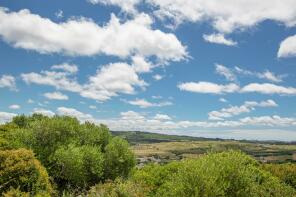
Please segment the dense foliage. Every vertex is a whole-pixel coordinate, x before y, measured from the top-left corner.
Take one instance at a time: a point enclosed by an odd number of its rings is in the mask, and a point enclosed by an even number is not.
[[[94,184],[108,180],[113,180],[117,177],[121,177],[126,178],[135,164],[135,160],[134,155],[130,149],[128,143],[121,138],[115,137],[113,138],[106,126],[102,125],[98,126],[88,122],[82,124],[75,118],[64,116],[45,117],[39,114],[34,114],[31,116],[17,116],[9,123],[0,126],[0,149],[4,154],[8,151],[12,151],[12,153],[25,152],[25,149],[32,150],[30,153],[32,158],[35,156],[45,167],[48,173],[52,178],[57,189],[61,191],[67,189],[83,190],[88,188]],[[23,188],[22,184],[11,185],[15,192],[29,190]],[[4,187],[1,192],[6,191],[10,188]],[[1,160],[1,166],[4,165]]]
[[[268,171],[275,176],[281,179],[282,181],[296,189],[296,164],[288,163],[284,164],[266,164],[262,166],[264,170]]]
[[[148,165],[141,169],[135,171],[128,181],[124,183],[120,182],[115,182],[110,185],[110,183],[96,186],[91,189],[90,193],[94,196],[115,196],[162,196],[186,196],[190,197],[197,196],[244,196],[248,197],[259,196],[292,197],[296,194],[293,188],[283,183],[280,179],[261,169],[259,163],[250,157],[240,152],[230,151],[221,153],[212,153],[197,159],[185,160],[177,162],[172,162],[166,165]],[[130,193],[126,192],[127,188],[135,193]],[[132,190],[128,188],[137,188]]]
[[[14,188],[18,188],[19,190],[24,192],[28,194],[44,196],[48,196],[53,193],[52,187],[50,183],[48,174],[47,174],[46,170],[34,156],[33,152],[29,150],[23,149],[19,149],[17,150],[0,150],[0,193],[6,192],[11,193],[15,193]]]
[[[87,122],[81,123],[75,118],[64,116],[47,117],[39,114],[34,114],[30,116],[17,116],[9,123],[0,126],[0,194],[7,197],[16,196],[95,196],[110,197],[179,196],[247,196],[254,197],[260,196],[289,197],[295,196],[296,171],[295,164],[261,164],[249,156],[239,151],[232,151],[237,150],[237,146],[230,146],[226,148],[218,146],[212,147],[212,152],[195,159],[186,159],[169,163],[165,165],[149,164],[140,169],[134,168],[135,164],[134,153],[130,150],[128,142],[119,137],[112,137],[107,127],[103,125],[97,125]]]

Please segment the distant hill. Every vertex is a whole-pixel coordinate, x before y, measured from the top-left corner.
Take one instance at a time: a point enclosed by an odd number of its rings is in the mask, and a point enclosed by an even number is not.
[[[135,145],[133,144],[153,143],[165,142],[184,141],[224,141],[226,140],[220,139],[197,137],[187,136],[171,135],[154,133],[138,131],[111,131],[114,136],[119,136],[127,140],[130,144]]]
[[[140,144],[144,144],[155,143],[164,142],[185,141],[234,141],[251,143],[272,144],[280,144],[295,145],[296,141],[291,142],[273,141],[266,141],[246,140],[240,140],[228,139],[214,138],[194,137],[190,136],[172,135],[155,133],[138,131],[111,131],[111,133],[115,136],[119,136],[127,140],[131,145]]]

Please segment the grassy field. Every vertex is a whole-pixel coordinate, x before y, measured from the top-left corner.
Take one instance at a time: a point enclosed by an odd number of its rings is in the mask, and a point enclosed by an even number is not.
[[[240,150],[252,156],[259,161],[266,163],[275,163],[296,162],[296,143],[273,142],[267,141],[262,142],[258,141],[241,141],[231,140],[213,139],[193,137],[183,136],[167,135],[143,132],[113,132],[113,134],[125,138],[132,146],[133,150],[137,157],[139,164],[144,164],[152,162],[159,163],[166,163],[173,160],[179,160],[185,158],[195,158],[209,152],[219,152],[232,149],[236,150]]]

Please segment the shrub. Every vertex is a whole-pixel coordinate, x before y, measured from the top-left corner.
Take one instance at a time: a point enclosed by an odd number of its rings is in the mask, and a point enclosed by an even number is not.
[[[261,167],[265,170],[269,172],[273,175],[279,178],[285,183],[291,186],[295,189],[296,189],[296,164],[288,163],[286,164],[265,164]]]
[[[125,181],[121,179],[117,179],[113,182],[110,181],[103,184],[98,184],[92,187],[87,194],[87,196],[92,197],[98,197],[96,196],[105,197],[145,197],[147,192],[145,187],[134,182],[130,181]]]
[[[10,188],[18,188],[22,192],[27,192],[35,195],[41,193],[47,195],[53,192],[46,170],[34,156],[33,152],[29,150],[23,149],[16,150],[0,150],[0,193],[9,192],[5,194],[8,195],[18,191]]]
[[[137,172],[135,172],[133,176],[135,181],[143,180],[144,185],[152,186],[148,194],[152,196],[249,196],[286,196],[286,197],[295,195],[295,190],[292,188],[282,183],[279,179],[260,169],[259,164],[252,158],[240,152],[230,151],[231,152],[215,153],[204,156],[198,159],[186,160],[179,162],[179,164],[161,166],[159,167],[145,167]],[[162,175],[159,171],[163,171]]]
[[[82,187],[90,185],[93,185],[98,182],[103,180],[103,167],[104,157],[99,148],[91,146],[86,145],[77,147],[73,145],[69,145],[68,147],[64,148],[64,147],[57,150],[53,158],[55,165],[54,170],[52,174],[57,180],[65,180],[69,184],[74,185],[78,187]]]
[[[113,180],[117,177],[127,177],[130,171],[135,165],[135,158],[133,152],[129,149],[129,145],[128,142],[119,137],[114,137],[106,147],[105,154],[105,175],[106,179],[110,179]]]

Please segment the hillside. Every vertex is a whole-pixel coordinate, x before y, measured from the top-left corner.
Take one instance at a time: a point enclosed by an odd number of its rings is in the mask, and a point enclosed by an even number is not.
[[[296,162],[296,147],[295,142],[267,141],[258,141],[236,140],[229,139],[229,140],[214,138],[216,139],[186,136],[170,135],[136,131],[126,131],[114,132],[113,130],[112,134],[123,138],[128,141],[131,145],[140,165],[148,163],[167,163],[174,160],[180,160],[184,158],[195,158],[210,152],[218,152],[230,150],[239,150],[251,156],[257,160],[264,163],[277,163]]]

